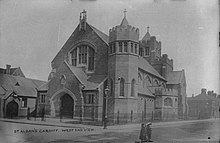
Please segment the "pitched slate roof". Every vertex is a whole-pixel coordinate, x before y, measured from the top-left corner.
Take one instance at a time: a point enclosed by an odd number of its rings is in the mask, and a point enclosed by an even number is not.
[[[140,56],[139,59],[138,64],[139,68],[140,68],[145,71],[161,79],[166,81],[166,79],[159,74],[148,62],[147,60]]]
[[[18,74],[19,71],[19,76],[25,77],[25,76],[22,71],[20,67],[16,67],[18,68],[10,68],[10,75],[12,75],[17,76]],[[0,68],[0,73],[6,74],[6,69]]]
[[[105,75],[92,75],[94,76],[90,76],[87,81],[86,86],[84,90],[93,90],[98,88],[107,78],[107,76]]]
[[[120,26],[128,26],[129,25],[127,20],[126,17],[124,17],[121,22]]]
[[[106,78],[106,75],[97,75],[87,76],[85,72],[80,68],[70,65],[65,61],[64,63],[66,64],[75,76],[76,76],[80,83],[84,85],[85,86],[84,90],[96,90],[100,85],[100,84],[104,82]]]
[[[87,82],[87,78],[88,78],[84,71],[80,68],[73,66],[69,64],[65,61],[63,62],[68,66],[71,71],[77,78],[81,84],[83,84]]]
[[[47,91],[48,89],[48,85],[49,81],[43,84],[36,89],[39,91]]]
[[[183,70],[181,71],[173,71],[168,74],[167,81],[168,81],[167,84],[177,84],[181,83],[181,81],[184,75],[184,71]]]
[[[151,36],[149,32],[147,32],[142,39],[142,41],[146,41],[150,40]]]
[[[99,30],[93,26],[89,24],[88,25],[92,28],[93,32],[94,30],[96,34],[108,45],[109,41],[109,39],[108,35],[107,35]]]
[[[18,95],[23,96],[36,97],[36,88],[45,83],[46,82],[38,80],[26,78],[18,76],[14,76],[6,74],[0,74],[0,79],[1,91],[3,88],[5,92],[9,91],[13,91]]]
[[[6,91],[5,90],[0,84],[0,95],[4,95]]]

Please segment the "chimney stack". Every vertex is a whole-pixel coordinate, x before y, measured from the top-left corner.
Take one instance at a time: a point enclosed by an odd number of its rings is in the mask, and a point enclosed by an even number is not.
[[[194,97],[194,94],[192,94],[192,97]]]
[[[11,65],[8,65],[7,63],[6,68],[6,74],[10,74],[10,71]]]
[[[201,91],[202,94],[206,94],[206,89],[204,88],[202,88]]]

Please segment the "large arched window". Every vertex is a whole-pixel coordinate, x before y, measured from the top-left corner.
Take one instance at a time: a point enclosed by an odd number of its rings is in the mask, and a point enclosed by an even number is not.
[[[124,87],[125,81],[122,77],[120,80],[120,96],[124,96]]]
[[[95,55],[95,50],[91,47],[87,45],[80,45],[70,52],[72,65],[74,66],[81,65],[87,65],[88,67],[88,71],[93,71],[94,69],[95,63],[94,65]]]
[[[164,99],[164,106],[168,106],[172,107],[173,106],[172,99],[168,97]]]
[[[135,83],[136,83],[134,78],[131,83],[131,96],[135,96]]]

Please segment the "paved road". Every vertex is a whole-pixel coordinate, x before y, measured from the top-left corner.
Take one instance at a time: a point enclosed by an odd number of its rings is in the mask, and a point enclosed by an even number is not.
[[[137,140],[139,135],[140,129],[139,125],[119,126],[112,126],[105,130],[100,127],[94,127],[90,126],[85,128],[84,126],[80,127],[73,127],[75,126],[67,127],[45,126],[38,125],[24,124],[6,122],[0,122],[0,143],[54,143],[82,143],[86,142],[101,143],[101,142],[105,143],[108,141],[119,143],[123,142],[128,143],[133,143]],[[214,119],[212,120],[199,121],[187,122],[189,121],[179,122],[157,123],[152,125],[153,131],[153,137],[154,142],[209,142],[207,141],[215,142],[219,142],[220,136],[220,130],[219,119]],[[209,136],[212,139],[207,140]]]

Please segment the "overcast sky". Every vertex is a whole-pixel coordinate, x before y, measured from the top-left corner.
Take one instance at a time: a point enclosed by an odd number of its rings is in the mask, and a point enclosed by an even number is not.
[[[79,14],[83,9],[87,10],[88,23],[92,25],[107,34],[110,28],[121,23],[123,16],[123,10],[127,8],[127,19],[130,24],[140,29],[140,40],[146,32],[147,26],[149,26],[151,35],[155,35],[158,40],[162,42],[162,53],[165,53],[174,60],[174,70],[185,70],[187,85],[187,92],[188,96],[200,93],[201,88],[206,88],[219,93],[219,53],[218,42],[219,20],[219,6],[217,0],[130,0],[92,0],[90,1],[82,0],[8,0],[0,0],[0,67],[4,68],[6,64],[10,64],[14,67],[21,67],[26,77],[44,80],[46,81],[51,70],[50,63],[74,30],[79,22]]]

